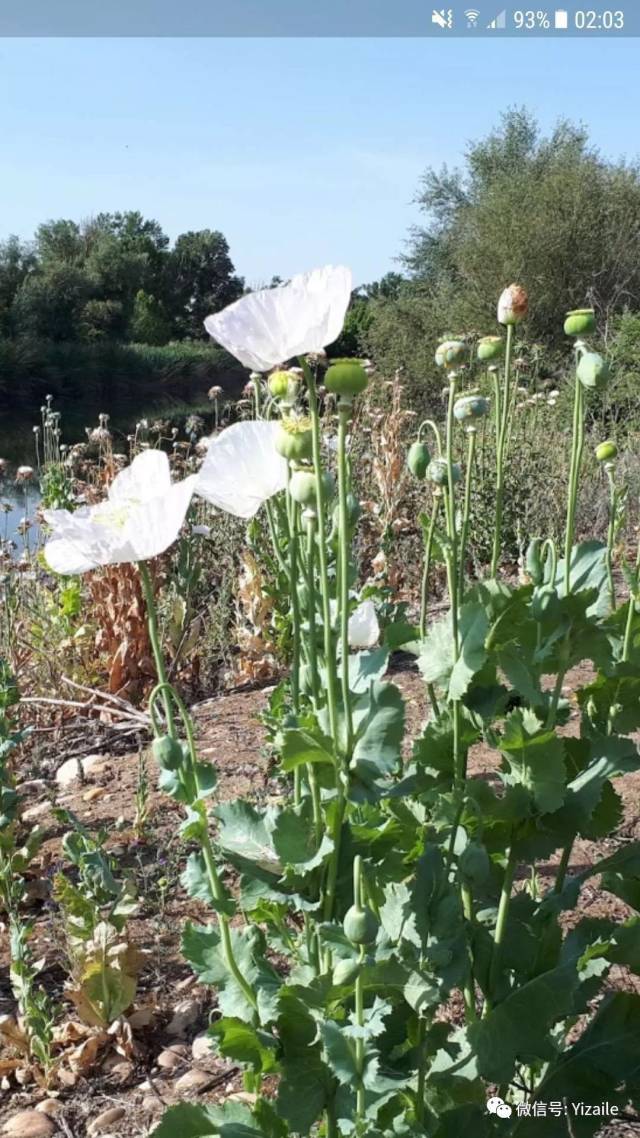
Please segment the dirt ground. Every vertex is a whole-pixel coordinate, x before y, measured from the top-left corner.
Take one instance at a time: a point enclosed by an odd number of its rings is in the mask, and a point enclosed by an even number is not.
[[[30,1110],[53,1097],[46,1114],[57,1128],[50,1133],[76,1138],[95,1133],[120,1138],[137,1138],[148,1133],[167,1105],[188,1097],[205,1103],[244,1093],[237,1069],[211,1056],[200,1039],[214,1005],[211,991],[197,986],[179,951],[180,930],[186,918],[207,919],[204,909],[187,897],[178,882],[184,859],[177,833],[182,809],[155,789],[156,770],[148,757],[149,817],[146,833],[136,835],[133,825],[140,765],[138,752],[101,757],[83,779],[60,791],[56,803],[72,811],[93,831],[102,826],[109,832],[108,845],[122,865],[134,872],[143,904],[129,925],[133,941],[149,952],[132,1015],[119,1033],[98,1042],[79,1037],[72,1047],[66,1083],[52,1095],[29,1084],[17,1088],[12,1074],[0,1081],[0,1131],[17,1112]],[[220,799],[249,796],[258,801],[279,793],[278,783],[270,777],[258,715],[269,695],[267,690],[227,694],[196,705],[194,713],[201,755],[217,765]],[[36,923],[37,942],[46,958],[45,985],[75,1017],[63,994],[63,939],[49,902],[51,880],[60,858],[60,840],[65,828],[53,817],[50,793],[55,780],[32,769],[22,789],[27,819],[45,828],[41,873],[33,879],[31,914]],[[640,838],[640,773],[618,780],[625,807],[624,820],[615,841],[576,843],[570,867],[581,870],[625,841]],[[412,739],[425,719],[424,686],[416,672],[406,668],[392,674],[407,702],[407,738]],[[624,904],[588,885],[583,891],[580,915],[625,917]],[[6,943],[0,946],[0,1014],[13,1012]],[[471,775],[485,777],[493,759],[479,746],[471,756]],[[619,971],[611,979],[611,984],[638,986],[637,979]],[[612,1132],[618,1138],[638,1132],[619,1124]],[[568,691],[580,677],[575,674],[567,678]]]

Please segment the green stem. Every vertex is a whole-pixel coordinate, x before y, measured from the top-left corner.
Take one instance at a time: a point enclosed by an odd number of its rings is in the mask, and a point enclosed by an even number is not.
[[[502,960],[502,947],[506,933],[507,921],[511,898],[513,883],[517,862],[513,845],[509,845],[499,904],[489,974],[489,990],[491,994],[485,1005],[485,1014],[493,1007],[493,994],[499,977]]]
[[[317,647],[315,570],[316,517],[310,511],[307,517],[307,594],[308,598],[307,619],[309,628],[308,647],[309,664],[311,691],[314,709],[318,709],[320,698],[320,684],[317,659]],[[323,827],[321,805],[321,799],[315,764],[311,763],[306,766],[313,806],[314,823],[317,839],[321,840]]]
[[[427,1025],[425,1017],[422,1014],[419,1019],[418,1028],[417,1051],[418,1049],[418,1074],[416,1094],[416,1103],[415,1107],[416,1119],[419,1125],[423,1125],[425,1113],[425,1101],[426,1081],[428,1062],[428,1054],[426,1046],[426,1041]]]
[[[554,888],[554,893],[560,893],[563,888],[570,861],[574,843],[576,837],[572,837],[563,850],[558,867]]]
[[[635,570],[634,588],[630,589],[629,598],[629,606],[627,616],[623,646],[622,661],[628,663],[631,652],[631,642],[632,636],[636,602],[638,591],[638,584],[640,577],[640,544],[639,542],[636,561]]]
[[[507,435],[510,406],[510,389],[514,334],[514,325],[508,325],[505,359],[504,380],[504,390],[496,405],[496,430],[497,434],[496,453],[496,496],[494,538],[491,566],[491,577],[496,577],[502,548],[502,529],[504,490],[505,446]],[[499,375],[496,384],[499,389]]]
[[[164,687],[163,696],[167,729],[167,734],[173,739],[177,738],[172,700],[168,690],[168,679],[161,647],[152,579],[146,562],[140,560],[137,564],[146,606],[148,631],[156,668],[158,682]]]
[[[421,597],[420,620],[419,627],[421,640],[425,638],[427,625],[428,587],[428,581],[431,563],[431,555],[432,551],[434,534],[441,502],[441,495],[439,494],[434,498],[433,507],[426,540],[424,564],[421,589]]]
[[[157,632],[157,615],[150,576],[146,565],[142,562],[137,562],[145,594],[149,632],[157,672],[162,678],[150,698],[150,705],[157,691],[161,693],[168,722],[171,726],[171,738],[177,738],[172,702],[176,705],[185,731],[196,792],[197,800],[201,794],[195,738],[192,721],[186,706],[179,695],[167,680],[162,652]],[[225,899],[225,893],[217,871],[213,849],[208,830],[204,829],[200,836],[200,842],[211,893],[217,905],[223,951],[228,968],[253,1009],[257,1011],[257,999],[252,987],[242,974],[235,960],[230,932],[229,919],[221,909]]]
[[[607,551],[606,558],[608,582],[611,608],[614,610],[616,605],[616,599],[615,586],[613,574],[613,549],[616,525],[617,497],[617,493],[613,471],[611,464],[607,464],[606,472],[609,484],[610,493],[609,510],[609,519],[607,539]]]
[[[348,426],[351,415],[351,403],[342,399],[338,405],[338,482],[339,504],[339,533],[338,537],[339,559],[339,581],[340,591],[339,600],[340,622],[342,696],[346,728],[346,757],[350,759],[353,743],[353,733],[351,699],[349,680],[349,639],[348,634],[349,612],[349,528],[347,503],[348,487],[348,478],[346,448],[346,441]]]
[[[470,519],[471,495],[474,467],[477,434],[475,426],[467,429],[468,437],[468,446],[463,513],[460,542],[458,588],[461,601],[464,596],[466,550]]]
[[[417,434],[417,440],[420,441],[423,429],[426,427],[430,428],[436,440],[437,454],[438,457],[442,457],[442,443],[439,429],[435,422],[431,419],[426,419],[419,426]]]
[[[575,383],[572,435],[572,448],[567,505],[565,541],[565,565],[564,569],[565,581],[565,593],[569,596],[571,589],[571,554],[574,540],[576,509],[579,479],[584,443],[583,402],[583,390],[581,382],[576,378]]]

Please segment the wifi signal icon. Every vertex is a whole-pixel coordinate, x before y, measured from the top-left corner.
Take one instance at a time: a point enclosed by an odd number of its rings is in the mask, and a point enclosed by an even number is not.
[[[473,28],[477,27],[478,21],[480,14],[479,10],[471,9],[467,9],[464,13],[467,23],[467,28]]]

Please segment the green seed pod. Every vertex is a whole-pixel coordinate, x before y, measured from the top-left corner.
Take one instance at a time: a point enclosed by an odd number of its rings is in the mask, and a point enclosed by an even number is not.
[[[607,440],[598,445],[595,449],[595,454],[597,461],[602,463],[611,462],[618,456],[618,449],[615,443],[611,440]]]
[[[166,735],[155,738],[152,744],[152,751],[154,756],[160,767],[166,770],[173,771],[178,770],[182,763],[183,759],[183,752],[181,744],[176,740]]]
[[[416,479],[420,481],[424,481],[426,477],[428,468],[431,458],[427,445],[421,441],[415,441],[409,449],[407,457],[407,466]]]
[[[543,544],[543,539],[535,536],[530,542],[526,552],[525,563],[526,572],[535,586],[541,585],[543,581],[544,569],[541,553]]]
[[[552,585],[547,585],[536,590],[532,599],[532,614],[535,620],[540,623],[546,620],[552,620],[556,618],[559,612],[559,600],[556,588]]]
[[[461,397],[454,402],[454,415],[457,421],[463,423],[483,418],[489,413],[490,407],[488,400],[479,394],[471,394]]]
[[[281,421],[280,428],[275,441],[275,447],[278,453],[290,461],[311,461],[312,457],[313,443],[312,433],[309,420],[288,418]]]
[[[567,336],[572,336],[579,337],[592,334],[596,331],[596,319],[594,309],[578,309],[567,313],[564,325],[564,331]]]
[[[437,486],[448,487],[448,470],[446,458],[435,458],[430,462],[427,473],[428,479]],[[461,478],[461,470],[459,464],[453,462],[452,467],[452,480],[454,484],[460,482]]]
[[[502,337],[498,336],[486,336],[480,339],[477,348],[477,355],[479,360],[483,362],[489,362],[501,358],[504,353],[504,341]]]
[[[315,473],[311,470],[298,469],[293,472],[289,483],[289,492],[294,501],[306,507],[315,507],[317,499],[317,485]],[[328,472],[323,472],[322,480],[326,498],[333,497],[335,486],[333,476]]]
[[[577,368],[577,375],[581,384],[586,388],[601,390],[607,387],[610,371],[608,362],[600,355],[594,352],[587,352],[582,355]]]
[[[343,359],[334,361],[326,372],[324,382],[327,390],[338,396],[349,399],[361,393],[367,387],[368,377],[364,367],[359,359]]]
[[[343,923],[343,931],[353,945],[370,945],[375,941],[379,927],[378,922],[372,910],[367,907],[353,905],[346,913]]]
[[[339,960],[334,967],[332,977],[334,986],[339,987],[354,984],[360,969],[360,964],[358,960],[349,958]]]
[[[285,370],[278,370],[271,373],[268,379],[268,388],[273,398],[278,399],[287,399],[292,402],[297,393],[299,385],[297,376],[292,372]]]
[[[449,340],[441,343],[437,348],[435,354],[435,361],[438,367],[452,368],[464,362],[466,351],[466,347],[463,342],[455,340]]]

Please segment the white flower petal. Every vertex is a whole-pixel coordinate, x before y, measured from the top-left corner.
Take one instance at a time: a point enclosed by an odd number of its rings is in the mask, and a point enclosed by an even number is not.
[[[380,629],[373,600],[367,599],[360,603],[351,616],[348,623],[348,634],[350,647],[357,649],[365,649],[375,646],[378,642],[380,635]]]
[[[258,372],[264,372],[297,356],[323,348],[337,339],[342,329],[352,290],[352,272],[344,266],[327,266],[308,273],[294,276],[287,285],[258,291],[241,298],[219,313],[206,318],[205,326],[209,334],[247,367]]]
[[[257,421],[244,421],[228,427],[212,440],[197,480],[196,493],[224,511],[246,519],[253,517],[264,502],[286,487],[287,471],[286,461],[275,449],[274,441],[280,427],[275,422]]]
[[[72,512],[61,510],[44,511],[45,520],[53,531],[44,551],[46,561],[55,572],[69,575],[83,573],[100,566],[141,561],[160,555],[174,542],[183,523],[198,477],[194,475],[171,485],[167,456],[163,452],[151,451],[139,455],[124,473],[128,477],[113,480],[119,484],[104,502]]]
[[[118,502],[132,500],[145,501],[161,495],[169,490],[171,483],[169,460],[165,452],[157,449],[148,449],[136,455],[131,464],[119,473],[114,479],[109,489],[108,496],[111,501]]]

